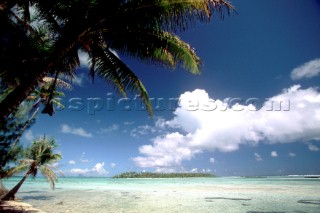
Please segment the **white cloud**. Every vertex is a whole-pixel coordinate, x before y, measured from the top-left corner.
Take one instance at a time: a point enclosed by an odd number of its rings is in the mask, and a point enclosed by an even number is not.
[[[315,152],[320,150],[320,148],[315,145],[314,145],[310,143],[309,145],[308,143],[308,149],[311,151],[315,151]]]
[[[31,141],[34,139],[34,136],[31,130],[28,130],[26,131],[24,136],[26,140]]]
[[[79,128],[73,128],[66,124],[62,124],[61,127],[61,132],[63,133],[67,133],[75,135],[90,138],[88,137],[92,137],[92,134],[88,132],[82,128],[81,127]]]
[[[209,97],[206,91],[198,89],[192,92],[186,92],[180,96],[180,105],[174,112],[174,119],[165,122],[165,125],[176,128],[176,132],[166,133],[152,139],[152,144],[142,146],[138,149],[141,155],[132,159],[139,167],[165,167],[180,166],[183,160],[190,160],[194,155],[203,151],[214,151],[231,152],[239,149],[240,145],[256,145],[262,142],[271,144],[280,143],[288,143],[300,141],[320,140],[320,95],[316,88],[311,88],[303,89],[298,85],[296,85],[284,90],[279,94],[268,99],[268,101],[261,102],[261,109],[257,110],[253,104],[234,104],[230,103],[230,99],[223,100],[215,100]],[[150,128],[145,125],[145,129]]]
[[[96,176],[107,175],[109,172],[104,169],[104,162],[100,163],[97,163],[93,168],[89,169],[88,168],[82,169],[78,168],[74,168],[69,171],[72,174],[80,174],[85,175]]]
[[[201,172],[204,173],[211,173],[212,171],[213,170],[206,168],[208,169],[202,169]]]
[[[291,157],[295,157],[296,155],[297,154],[291,152],[287,154]]]
[[[111,132],[116,131],[119,129],[119,125],[115,124],[113,124],[110,126],[105,128],[101,128],[98,132],[98,134],[106,134]]]
[[[192,173],[198,173],[198,168],[194,168],[189,171]]]
[[[157,167],[155,171],[157,173],[176,173],[178,170],[174,168],[159,167]]]
[[[137,137],[150,134],[153,133],[155,133],[157,130],[153,127],[149,125],[140,125],[142,126],[138,126],[138,127],[131,130],[130,135],[133,137]]]
[[[110,163],[111,168],[115,168],[116,166],[116,164],[114,163]]]
[[[76,161],[72,160],[71,159],[68,163],[71,165],[75,165],[76,163]]]
[[[315,59],[313,60],[308,62],[294,69],[291,73],[291,78],[294,80],[296,80],[304,78],[311,78],[319,75],[320,73],[320,59]]]
[[[263,161],[262,156],[261,158],[260,154],[256,153],[254,153],[254,158],[255,156],[256,161]]]
[[[210,163],[214,164],[215,163],[215,159],[213,158],[211,158],[209,159]]]
[[[107,172],[104,168],[104,162],[100,163],[97,163],[92,169],[92,171],[97,173],[100,174],[106,174]]]
[[[272,156],[270,157],[278,157],[278,155],[277,151],[272,151],[270,155]]]
[[[160,117],[156,117],[153,126],[149,125],[142,125],[135,128],[131,130],[130,135],[133,137],[137,137],[152,134],[156,134],[154,133],[160,134],[165,132],[167,126],[167,121],[164,119]]]
[[[89,56],[86,52],[80,51],[78,51],[78,54],[80,62],[80,67],[89,68],[90,66],[89,60]]]
[[[85,174],[89,172],[91,170],[87,169],[84,169],[74,168],[70,170],[70,173],[75,174]]]
[[[186,143],[191,139],[189,135],[185,136],[177,132],[169,134],[165,135],[167,136],[154,138],[153,140],[153,145],[145,145],[140,147],[138,151],[146,157],[136,157],[132,159],[138,166],[143,167],[168,167],[177,166],[181,164],[182,160],[190,160],[195,154],[200,152],[200,150],[189,147]]]

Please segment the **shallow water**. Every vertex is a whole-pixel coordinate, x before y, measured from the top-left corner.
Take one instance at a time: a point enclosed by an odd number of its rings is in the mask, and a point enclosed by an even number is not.
[[[236,178],[225,177],[221,178],[199,178],[157,179],[122,179],[100,178],[60,178],[55,190],[51,190],[45,179],[40,178],[27,180],[20,190],[17,196],[26,202],[31,204],[35,207],[47,212],[125,212],[193,212],[219,212],[276,213],[284,212],[289,213],[308,213],[312,212],[316,213],[320,213],[320,179],[316,179],[284,177],[250,178]],[[3,182],[9,188],[15,185],[21,178],[12,178]]]

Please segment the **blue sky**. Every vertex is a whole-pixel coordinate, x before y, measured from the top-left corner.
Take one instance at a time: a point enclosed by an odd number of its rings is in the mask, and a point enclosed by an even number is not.
[[[126,171],[195,172],[207,171],[221,176],[230,175],[276,175],[299,174],[320,174],[320,94],[318,88],[320,81],[320,2],[316,0],[303,1],[299,0],[257,1],[231,1],[236,6],[238,14],[221,20],[215,19],[209,24],[201,24],[178,35],[192,45],[204,63],[201,75],[194,76],[181,69],[171,70],[143,64],[136,60],[119,55],[139,77],[145,85],[151,97],[159,101],[159,108],[154,108],[154,118],[150,118],[145,110],[138,107],[140,102],[134,100],[134,94],[129,96],[131,102],[124,101],[112,88],[97,78],[93,85],[88,77],[88,71],[85,64],[78,70],[79,74],[72,91],[65,91],[66,97],[63,101],[67,109],[59,111],[52,117],[45,115],[39,115],[36,124],[24,134],[23,141],[26,145],[31,140],[45,134],[56,138],[63,157],[58,166],[66,175],[111,176]],[[181,100],[177,108],[170,106],[174,103],[170,98]],[[92,98],[100,98],[95,103]],[[81,104],[75,103],[81,99]]]

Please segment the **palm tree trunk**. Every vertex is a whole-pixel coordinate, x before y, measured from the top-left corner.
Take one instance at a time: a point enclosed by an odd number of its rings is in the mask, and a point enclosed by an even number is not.
[[[0,104],[1,111],[0,112],[0,125],[11,113],[17,109],[20,104],[21,103],[26,99],[31,92],[33,92],[38,83],[42,78],[46,76],[48,72],[44,71],[45,72],[40,72],[39,75],[34,75],[38,78],[34,78],[28,81],[23,82],[12,91]]]
[[[25,175],[14,188],[13,188],[3,196],[1,198],[2,201],[9,200],[14,200],[15,196],[16,192],[17,193],[21,186],[29,175],[30,173],[30,169]]]
[[[22,82],[8,95],[5,98],[0,104],[0,128],[1,130],[1,125],[6,118],[13,112],[17,109],[20,104],[24,101],[31,92],[33,92],[39,81],[41,81],[49,72],[57,61],[68,54],[68,51],[74,47],[78,42],[82,40],[85,35],[92,30],[90,27],[86,27],[83,23],[79,28],[72,31],[65,33],[69,36],[64,36],[58,41],[57,41],[55,46],[56,50],[52,55],[48,58],[47,63],[40,64],[35,64],[34,67],[30,73],[33,76],[28,76],[28,79]],[[73,29],[71,26],[71,30]]]
[[[17,144],[21,136],[26,129],[30,124],[30,123],[34,118],[36,114],[39,110],[39,106],[32,115],[21,129],[19,132],[19,133],[13,143],[11,147],[11,149]]]

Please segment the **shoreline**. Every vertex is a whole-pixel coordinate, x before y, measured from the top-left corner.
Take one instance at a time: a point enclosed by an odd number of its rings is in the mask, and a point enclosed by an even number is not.
[[[34,208],[32,205],[18,200],[14,200],[16,201],[0,201],[0,211],[3,211],[13,213],[47,213],[39,209]]]

